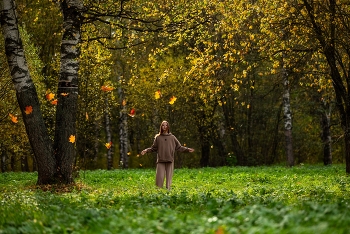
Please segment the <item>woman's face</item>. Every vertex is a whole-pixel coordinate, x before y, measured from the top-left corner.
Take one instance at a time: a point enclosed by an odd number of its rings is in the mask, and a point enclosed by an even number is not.
[[[168,123],[167,122],[163,122],[161,126],[162,130],[162,132],[168,132]]]

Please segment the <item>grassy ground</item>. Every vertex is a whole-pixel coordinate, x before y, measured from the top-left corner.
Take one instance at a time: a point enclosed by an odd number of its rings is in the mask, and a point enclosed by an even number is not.
[[[148,169],[104,171],[81,171],[77,184],[66,191],[62,188],[50,187],[38,189],[35,185],[37,175],[33,173],[0,173],[0,233],[138,233],[142,234],[149,233],[214,233],[218,234],[229,233],[318,233],[350,233],[350,178],[345,175],[345,168],[342,164],[328,167],[318,166],[300,166],[288,168],[278,166],[268,167],[235,167],[192,169],[175,169],[172,190],[156,189],[154,183],[155,171]]]

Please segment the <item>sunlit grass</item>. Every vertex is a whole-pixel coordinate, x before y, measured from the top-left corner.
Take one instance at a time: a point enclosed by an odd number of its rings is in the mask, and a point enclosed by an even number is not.
[[[289,168],[279,166],[267,167],[235,167],[188,169],[179,169],[175,170],[171,191],[156,188],[154,183],[155,171],[150,169],[80,171],[76,186],[70,187],[69,192],[52,187],[44,191],[35,186],[37,173],[0,173],[0,233],[170,233],[240,233],[347,233],[350,227],[350,199],[349,177],[345,175],[345,168],[342,164],[328,167],[320,166],[300,166]]]

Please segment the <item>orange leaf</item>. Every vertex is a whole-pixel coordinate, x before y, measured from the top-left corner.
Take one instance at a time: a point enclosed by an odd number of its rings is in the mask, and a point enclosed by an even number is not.
[[[104,86],[102,86],[101,89],[102,91],[106,92],[114,90],[114,88],[110,86],[106,85]]]
[[[86,120],[90,119],[89,118],[87,111],[86,114]]]
[[[57,105],[58,101],[56,98],[55,100],[51,101],[52,106],[53,105]]]
[[[10,113],[9,114],[10,118],[11,116],[11,121],[14,123],[18,123],[17,117],[13,115]]]
[[[112,142],[108,142],[110,143],[106,143],[105,145],[107,149],[110,149],[112,145]]]
[[[51,93],[47,93],[46,95],[46,99],[49,101],[53,99],[54,99],[55,95],[56,94],[54,94],[50,92]]]
[[[26,106],[25,109],[25,111],[24,111],[27,115],[31,114],[33,110],[32,106]]]
[[[73,135],[72,134],[69,138],[69,142],[74,143],[75,143],[75,136]]]
[[[171,105],[175,103],[173,102],[175,102],[177,98],[174,96],[173,95],[170,99],[169,104],[171,104]]]
[[[161,93],[159,89],[158,91],[155,92],[155,99],[159,99],[161,97]]]
[[[136,113],[135,109],[133,108],[132,108],[129,113],[128,115],[132,117],[134,117]]]
[[[61,93],[62,96],[68,96],[70,94],[66,93]]]
[[[122,106],[125,106],[126,105],[126,101],[125,98],[122,102]]]

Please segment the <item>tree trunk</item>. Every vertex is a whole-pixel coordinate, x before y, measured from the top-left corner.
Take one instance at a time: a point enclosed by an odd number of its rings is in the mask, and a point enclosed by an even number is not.
[[[232,146],[232,150],[234,153],[234,155],[237,159],[237,164],[242,166],[245,165],[245,158],[244,153],[238,140],[236,126],[234,112],[233,102],[234,98],[232,94],[228,94],[229,96],[225,98],[222,102],[224,103],[222,106],[223,111],[225,119],[226,127],[226,128],[229,133],[231,140]]]
[[[342,58],[338,55],[343,53],[336,50],[337,43],[336,18],[340,13],[335,0],[329,0],[328,7],[330,16],[329,21],[328,27],[323,31],[324,25],[319,25],[316,18],[313,7],[307,0],[303,0],[304,5],[308,13],[309,18],[311,23],[311,26],[315,33],[316,37],[322,48],[331,72],[332,83],[335,91],[336,97],[336,105],[340,115],[342,128],[344,133],[345,147],[346,171],[347,174],[350,174],[350,97],[349,93],[350,87],[349,71],[345,69],[341,71],[337,64],[341,63],[345,65],[346,61],[342,61]],[[341,74],[343,74],[343,78]]]
[[[118,94],[120,102],[119,121],[119,146],[121,166],[123,168],[128,168],[128,157],[127,152],[128,154],[128,138],[127,129],[128,131],[127,114],[126,105],[124,97],[124,93],[121,87],[119,87],[118,90]]]
[[[7,153],[6,149],[5,149],[1,151],[1,163],[0,161],[1,165],[1,172],[5,172],[6,170],[6,165]]]
[[[323,159],[324,165],[328,165],[332,164],[332,157],[331,142],[330,123],[330,113],[329,108],[330,110],[329,104],[325,101],[323,101],[323,107],[321,113],[321,121],[322,133],[323,151]]]
[[[58,100],[56,115],[55,141],[54,143],[55,155],[57,163],[58,182],[66,184],[74,182],[73,173],[75,158],[76,154],[75,147],[75,141],[71,140],[76,137],[77,102],[78,100],[78,81],[79,57],[80,51],[78,45],[81,39],[81,16],[80,11],[82,7],[80,0],[75,0],[67,1],[65,0],[60,2],[64,20],[63,23],[63,31],[61,49],[61,60],[60,75],[57,94]]]
[[[283,60],[284,54],[283,52],[283,56],[281,60],[282,74],[284,88],[283,99],[284,121],[284,125],[285,141],[286,145],[285,145],[287,160],[287,165],[291,167],[294,166],[293,144],[292,143],[292,118],[290,102],[290,89],[288,76],[289,76]]]
[[[40,105],[35,87],[31,78],[25,56],[22,43],[19,32],[17,18],[15,10],[15,4],[13,0],[2,0],[1,24],[5,41],[5,45],[6,55],[12,79],[14,85],[19,106],[21,110],[23,119],[28,137],[38,165],[38,184],[47,184],[52,183],[52,181],[56,166],[55,159],[53,155],[52,144],[47,130],[45,126],[43,117],[40,109]]]
[[[21,158],[21,171],[24,172],[29,172],[29,167],[28,162],[27,155],[22,155]]]
[[[109,108],[109,104],[107,95],[106,93],[105,102],[105,125],[107,141],[109,143],[113,142],[112,141],[112,137],[110,125]],[[112,149],[113,145],[110,145],[112,146],[108,149],[107,150],[107,169],[109,170],[113,169],[113,160]]]

